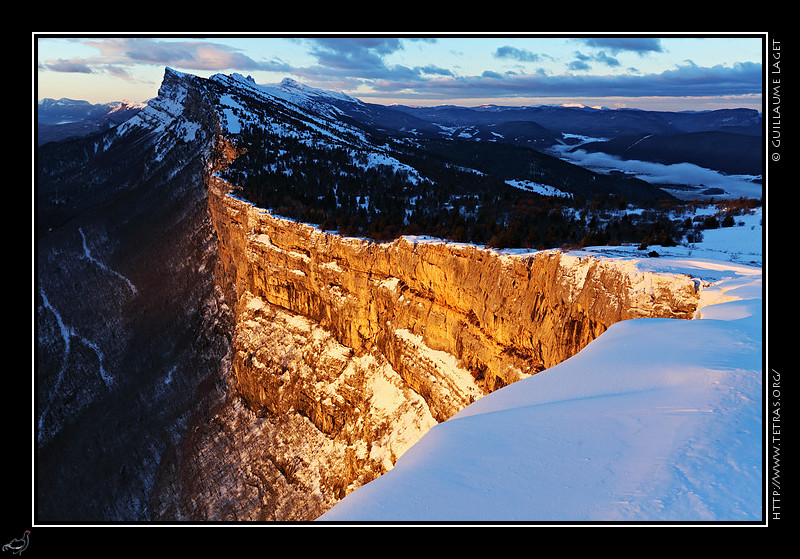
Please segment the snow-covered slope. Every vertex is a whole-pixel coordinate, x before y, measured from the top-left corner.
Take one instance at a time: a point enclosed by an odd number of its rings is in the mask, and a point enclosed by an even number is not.
[[[353,492],[318,520],[334,522],[371,521],[509,522],[754,521],[762,520],[762,371],[762,322],[761,215],[759,211],[742,226],[717,230],[703,243],[686,247],[660,248],[660,258],[645,258],[633,248],[597,247],[588,250],[636,268],[688,273],[702,282],[701,303],[694,320],[638,319],[617,323],[575,356],[558,365],[484,397],[431,430],[399,459],[392,471]],[[727,244],[722,235],[737,237]]]

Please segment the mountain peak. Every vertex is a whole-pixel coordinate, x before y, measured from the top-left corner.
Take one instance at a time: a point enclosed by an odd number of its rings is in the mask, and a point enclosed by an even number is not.
[[[303,85],[291,78],[286,77],[280,82],[279,87],[286,88],[299,88]]]
[[[301,83],[290,77],[285,77],[275,88],[287,92],[295,93],[303,95],[307,97],[314,97],[332,99],[360,103],[360,101],[341,92],[317,88]]]

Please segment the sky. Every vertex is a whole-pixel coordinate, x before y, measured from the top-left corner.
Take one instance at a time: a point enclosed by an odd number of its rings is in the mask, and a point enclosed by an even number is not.
[[[236,72],[251,76],[258,84],[276,84],[286,76],[307,85],[345,93],[366,102],[383,104],[476,106],[481,104],[520,105],[558,104],[663,110],[703,110],[736,107],[762,109],[764,34],[683,36],[679,35],[560,35],[474,34],[466,37],[455,34],[425,35],[340,34],[230,35],[91,35],[33,33],[32,50],[37,60],[33,86],[36,98],[66,98],[101,103],[116,101],[144,102],[156,96],[166,67],[200,76]]]

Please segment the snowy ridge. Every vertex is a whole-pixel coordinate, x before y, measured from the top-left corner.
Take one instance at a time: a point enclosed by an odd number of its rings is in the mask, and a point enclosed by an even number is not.
[[[307,111],[308,97],[294,94],[276,88],[260,86],[251,80],[236,74],[230,76],[218,74],[211,77],[210,81],[224,85],[225,94],[220,97],[217,111],[225,114],[226,132],[234,135],[239,133],[244,125],[258,126],[277,134],[303,138],[309,141],[324,141],[361,145],[369,145],[362,132],[316,112],[323,105],[313,104]],[[298,130],[295,126],[299,119],[307,128],[306,132]],[[258,106],[258,102],[265,102],[270,110],[266,110]],[[274,109],[281,106],[281,112]]]
[[[417,171],[393,157],[389,148],[374,144],[363,131],[340,121],[341,111],[330,104],[331,100],[345,101],[357,104],[362,102],[345,95],[306,86],[286,78],[278,86],[258,85],[251,78],[236,74],[228,75],[216,74],[209,80],[224,86],[225,93],[219,96],[216,108],[225,133],[231,136],[239,135],[246,126],[256,127],[279,136],[296,138],[310,146],[333,146],[347,149],[351,152],[354,163],[368,168],[387,166],[406,171],[415,182],[420,178]],[[297,126],[297,122],[302,122],[302,129]]]
[[[167,68],[164,82],[157,97],[149,101],[137,115],[120,125],[106,139],[107,144],[96,149],[107,149],[109,143],[133,133],[145,132],[157,138],[156,157],[157,162],[178,142],[192,142],[204,133],[203,124],[190,120],[185,109],[190,87],[204,90],[213,104],[210,108],[217,114],[224,137],[235,138],[249,126],[278,136],[295,138],[309,146],[345,148],[351,152],[354,163],[366,168],[388,166],[407,172],[412,182],[421,179],[416,170],[397,160],[389,147],[376,144],[361,130],[342,121],[341,112],[330,101],[344,101],[357,104],[361,102],[344,94],[309,87],[287,78],[277,85],[259,85],[251,78],[235,73],[230,75],[216,74],[205,80]]]
[[[188,79],[186,75],[167,69],[167,75],[175,76],[174,84],[169,87],[162,87],[159,91],[159,96],[149,101],[138,114],[117,127],[114,134],[108,137],[109,142],[129,134],[143,131],[157,138],[154,161],[162,161],[165,155],[179,142],[190,142],[196,140],[198,135],[203,133],[201,124],[187,119],[185,115],[185,103],[188,93],[186,86],[180,79]]]
[[[357,104],[361,104],[362,102],[343,93],[315,88],[298,82],[290,78],[284,78],[278,85],[272,86],[261,86],[264,90],[277,97],[285,95],[286,99],[298,105],[302,106],[307,104],[315,110],[319,108],[330,107],[327,101],[332,100],[351,102]],[[323,103],[318,103],[319,99]]]
[[[529,180],[507,180],[506,183],[522,190],[534,192],[547,196],[552,196],[572,198],[573,194],[561,191],[549,185],[537,183]]]
[[[481,522],[682,522],[758,521],[762,519],[762,431],[762,268],[708,256],[701,244],[688,247],[673,247],[668,257],[643,259],[618,247],[594,247],[589,253],[620,265],[668,274],[683,273],[700,278],[701,302],[694,320],[636,319],[617,323],[573,357],[553,367],[479,399],[447,421],[435,426],[400,458],[391,471],[347,496],[318,520],[324,522],[390,521]],[[761,243],[761,226],[718,231],[720,235],[750,233],[753,247]],[[711,251],[720,245],[714,238]]]

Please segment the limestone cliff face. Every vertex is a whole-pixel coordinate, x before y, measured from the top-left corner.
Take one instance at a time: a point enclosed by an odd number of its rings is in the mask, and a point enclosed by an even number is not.
[[[691,318],[698,300],[695,280],[634,272],[612,262],[555,251],[513,255],[479,247],[405,237],[386,244],[345,237],[275,216],[230,194],[231,185],[218,178],[209,179],[209,209],[219,242],[217,280],[235,306],[236,324],[232,362],[233,384],[250,411],[272,423],[294,421],[307,433],[269,458],[274,465],[292,463],[291,471],[282,475],[316,489],[286,508],[293,512],[277,516],[275,502],[266,517],[313,518],[349,491],[391,468],[399,455],[431,427],[483,395],[569,358],[616,321],[644,317]],[[258,506],[237,516],[264,517],[264,509]]]
[[[489,391],[556,364],[575,353],[616,321],[644,317],[691,318],[697,301],[695,280],[632,272],[612,262],[555,251],[543,251],[516,256],[470,245],[460,245],[405,237],[388,244],[340,236],[277,217],[246,202],[225,195],[226,183],[215,178],[211,197],[212,213],[220,240],[225,281],[235,286],[237,299],[247,292],[265,301],[309,318],[332,332],[340,342],[358,354],[377,346],[397,368],[404,367],[403,348],[416,343],[450,354],[477,379],[482,390]],[[443,412],[438,419],[444,419],[450,414]]]

